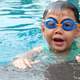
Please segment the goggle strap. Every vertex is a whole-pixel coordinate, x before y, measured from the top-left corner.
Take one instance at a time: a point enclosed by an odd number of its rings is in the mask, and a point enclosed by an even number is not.
[[[62,27],[62,24],[57,24],[58,27]]]
[[[77,24],[78,27],[80,27],[80,24]]]

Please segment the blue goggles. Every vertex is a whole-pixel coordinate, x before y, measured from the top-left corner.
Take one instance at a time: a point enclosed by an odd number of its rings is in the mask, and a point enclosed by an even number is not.
[[[46,19],[44,22],[45,26],[49,29],[53,29],[59,27],[57,26],[61,26],[63,30],[67,31],[71,31],[77,28],[78,24],[77,26],[78,23],[73,20],[68,18],[63,20],[62,20],[60,24],[58,22],[55,18],[49,17],[51,18]]]

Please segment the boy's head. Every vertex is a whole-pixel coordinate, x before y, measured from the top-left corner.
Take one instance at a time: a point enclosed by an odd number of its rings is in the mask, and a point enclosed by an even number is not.
[[[78,34],[78,30],[77,32],[78,27],[77,23],[79,23],[79,13],[76,7],[73,5],[67,2],[63,1],[56,1],[58,2],[54,2],[50,4],[49,5],[45,11],[44,10],[42,25],[42,31],[44,35],[44,36],[46,39],[51,49],[58,53],[65,53],[69,50],[72,43],[75,38]]]

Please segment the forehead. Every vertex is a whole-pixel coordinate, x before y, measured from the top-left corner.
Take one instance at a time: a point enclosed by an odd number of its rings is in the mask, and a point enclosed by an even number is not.
[[[62,20],[68,18],[75,20],[76,20],[75,15],[74,17],[74,12],[73,11],[69,9],[64,9],[66,10],[49,10],[46,16],[46,18],[53,17],[57,19],[61,19]]]

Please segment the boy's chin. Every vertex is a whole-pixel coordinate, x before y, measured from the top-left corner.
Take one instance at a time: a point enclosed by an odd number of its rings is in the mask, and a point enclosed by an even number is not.
[[[64,47],[57,47],[53,48],[53,49],[55,53],[60,53],[58,54],[62,53],[63,53],[63,54],[67,52],[67,49]]]

